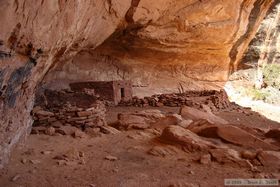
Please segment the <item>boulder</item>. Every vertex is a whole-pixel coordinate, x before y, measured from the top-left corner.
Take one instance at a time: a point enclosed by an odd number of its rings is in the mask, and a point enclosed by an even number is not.
[[[190,107],[186,106],[182,106],[184,107],[181,107],[179,115],[180,114],[183,118],[188,119],[195,120],[204,119],[212,123],[217,124],[228,124],[228,122],[220,117],[217,116],[212,113],[200,111],[200,110]]]
[[[252,151],[247,150],[243,150],[243,152],[242,150],[240,154],[242,158],[246,159],[253,160],[257,157],[257,153]]]
[[[243,167],[250,167],[250,163],[247,161],[241,158],[239,152],[235,150],[228,148],[221,148],[217,149],[213,149],[209,150],[210,153],[214,161],[216,161],[222,164],[231,164],[235,165],[236,164]]]
[[[192,122],[193,124],[193,120],[192,120],[188,119],[190,120],[185,120],[181,121],[178,125],[184,128],[187,128]]]
[[[85,133],[90,136],[93,137],[101,136],[100,128],[94,128],[88,127],[85,129]]]
[[[47,129],[46,127],[45,133],[46,135],[53,136],[55,134],[56,130],[54,127],[48,127]]]
[[[84,138],[88,136],[84,133],[84,132],[79,129],[76,129],[74,133],[73,132],[73,137],[76,138]]]
[[[151,123],[155,122],[160,119],[164,117],[165,117],[163,113],[159,110],[151,109],[147,110],[145,110],[134,113],[134,115],[141,116],[146,118],[147,122]]]
[[[218,134],[217,133],[218,126],[213,124],[208,121],[204,119],[193,122],[186,128],[193,132],[199,135],[200,136],[211,138],[219,138]]]
[[[160,119],[164,117],[164,115],[158,110],[143,110],[143,111],[132,113],[120,113],[118,116],[118,121],[111,125],[114,127],[121,130],[136,129],[145,129],[149,128],[151,123],[154,123]]]
[[[193,121],[189,119],[190,120],[187,120],[183,119],[181,115],[177,114],[168,114],[164,117],[160,117],[156,122],[152,124],[152,127],[155,127],[161,129],[171,125],[178,125],[184,128],[188,127],[188,125],[190,125]]]
[[[279,147],[276,146],[268,143],[249,133],[237,127],[228,125],[229,126],[219,126],[217,130],[217,133],[220,138],[228,142],[245,147],[257,149],[272,150],[279,150]]]
[[[210,154],[206,154],[201,156],[199,161],[200,161],[201,164],[206,165],[210,164],[211,162],[211,155]]]
[[[277,140],[280,141],[280,128],[276,129],[272,129],[268,131],[265,135],[267,138],[272,138]]]
[[[116,134],[120,133],[120,131],[112,127],[108,126],[102,126],[101,128],[100,126],[100,131],[105,134]]]
[[[64,135],[73,135],[77,129],[76,127],[70,126],[63,126],[58,129],[56,129],[56,132],[61,134]]]
[[[211,138],[219,138],[227,142],[241,146],[248,148],[260,149],[271,150],[276,150],[280,149],[277,146],[270,144],[251,134],[239,128],[232,125],[219,125],[213,124],[209,122],[206,120],[199,120],[189,125],[187,128],[191,131],[199,135],[200,136]]]
[[[164,129],[160,138],[161,138],[161,140],[174,144],[176,144],[184,146],[185,149],[184,150],[192,151],[199,150],[207,150],[211,148],[216,148],[216,146],[210,142],[207,141],[198,136],[189,130],[182,128],[184,127],[176,126],[171,126]]]
[[[263,166],[271,168],[275,168],[280,169],[280,152],[272,151],[260,151],[257,156],[258,160],[260,161]]]
[[[116,127],[116,128],[121,130],[136,129],[145,129],[150,127],[150,123],[149,125],[146,121],[146,118],[144,117],[131,114],[119,114],[118,119],[119,119],[117,123],[113,126]]]

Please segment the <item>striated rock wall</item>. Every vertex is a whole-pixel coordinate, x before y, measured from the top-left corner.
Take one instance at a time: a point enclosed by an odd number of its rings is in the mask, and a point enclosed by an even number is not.
[[[275,1],[275,2],[269,11],[267,15],[261,24],[256,35],[252,41],[251,41],[247,51],[246,52],[242,60],[242,63],[252,63],[256,65],[260,57],[260,53],[265,43],[265,39],[267,35],[269,27],[271,26],[272,27],[271,36],[269,36],[270,40],[271,40],[268,44],[267,50],[267,54],[265,59],[268,64],[275,63],[280,63],[280,19],[278,19],[278,23],[275,24],[277,25],[272,25],[275,21],[278,12],[279,15],[280,7],[280,2]]]
[[[126,16],[126,27],[117,31],[100,46],[94,50],[86,50],[82,52],[77,56],[54,69],[45,80],[48,86],[52,87],[60,81],[61,86],[66,86],[68,82],[84,79],[89,80],[108,80],[123,79],[132,80],[134,87],[134,94],[141,96],[150,95],[156,93],[165,93],[177,91],[181,84],[186,90],[193,89],[212,89],[222,87],[228,76],[236,67],[266,12],[273,1],[257,0],[233,1],[211,0],[206,1],[192,0],[162,0],[155,2],[151,2],[146,0],[136,1]]]
[[[0,0],[0,38],[2,45],[0,51],[5,55],[0,55],[0,88],[1,92],[0,105],[0,169],[7,162],[12,147],[24,136],[29,133],[32,122],[30,115],[30,111],[32,110],[36,86],[49,70],[51,66],[72,56],[84,48],[91,49],[99,45],[115,31],[123,21],[126,13],[130,7],[130,0],[112,0],[108,1],[100,0],[50,0]]]
[[[65,62],[80,61],[88,56],[78,52],[87,51],[94,60],[92,64],[87,63],[85,68],[93,70],[91,75],[97,75],[95,79],[109,79],[107,75],[115,79],[132,79],[135,85],[140,87],[145,86],[149,89],[154,89],[153,86],[162,87],[166,89],[173,88],[177,83],[186,81],[189,77],[196,80],[215,81],[225,81],[229,73],[235,68],[269,7],[273,1],[269,0],[237,0],[233,1],[213,0],[161,0],[155,1],[139,0],[1,0],[0,4],[0,97],[0,168],[7,162],[11,149],[21,138],[28,134],[32,121],[30,114],[33,105],[35,89],[52,68],[60,73],[54,77],[69,79],[74,72],[71,65],[64,67]],[[80,71],[79,76],[90,72],[92,71]],[[61,67],[57,71],[56,67]],[[90,75],[86,77],[91,79]]]

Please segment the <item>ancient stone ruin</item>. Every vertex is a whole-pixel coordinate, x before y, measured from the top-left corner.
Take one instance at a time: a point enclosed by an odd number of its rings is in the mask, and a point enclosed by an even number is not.
[[[264,115],[265,113],[279,117],[280,107],[267,102],[258,105],[261,112],[255,112],[251,106],[237,104],[232,97],[237,95],[239,100],[249,101],[238,93],[249,92],[258,98],[277,100],[279,81],[277,77],[278,67],[266,70],[264,62],[279,64],[280,4],[278,0],[160,0],[155,1],[141,0],[0,0],[0,186],[22,187],[53,186],[97,187],[101,186],[132,187],[146,186],[157,187],[199,187],[230,186],[235,183],[245,187],[248,183],[261,184],[268,183],[272,186],[279,186],[280,174],[280,122]],[[257,73],[265,73],[262,79],[276,77],[271,83],[270,96],[258,89],[254,81],[256,75],[251,72],[250,66],[258,67]],[[236,84],[241,84],[242,90],[235,89]]]
[[[132,86],[131,82],[127,81],[100,81],[98,82],[85,82],[71,83],[70,86],[71,90],[76,91],[90,90],[94,90],[94,93],[99,95],[100,97],[101,98],[115,105],[119,104],[119,102],[124,101],[128,101],[132,99]]]

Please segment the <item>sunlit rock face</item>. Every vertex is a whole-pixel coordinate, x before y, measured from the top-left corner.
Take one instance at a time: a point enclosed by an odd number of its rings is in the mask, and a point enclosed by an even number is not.
[[[222,85],[224,81],[226,81],[229,74],[235,68],[243,54],[243,53],[254,34],[267,9],[272,1],[233,1],[211,0],[207,1],[189,0],[162,0],[154,2],[146,0],[134,1],[132,7],[126,16],[126,27],[117,31],[100,46],[95,51],[89,50],[83,51],[75,58],[60,65],[46,78],[46,82],[51,84],[51,86],[56,86],[52,83],[62,82],[64,86],[69,81],[76,81],[81,79],[94,80],[100,80],[125,79],[132,80],[134,87],[134,94],[141,96],[156,93],[162,93],[178,91],[178,87],[182,86],[186,89],[212,89]]]
[[[271,0],[237,0],[233,1],[213,0],[160,0],[156,1],[140,0],[30,0],[0,0],[0,90],[0,111],[0,167],[7,162],[12,147],[23,137],[27,134],[32,122],[30,114],[33,105],[35,89],[51,69],[53,78],[77,80],[80,76],[91,80],[108,79],[131,79],[135,85],[146,90],[155,89],[174,90],[180,84],[200,86],[200,81],[224,81],[230,72],[236,65],[254,34],[259,24],[272,2]],[[49,83],[53,79],[49,77],[44,80]],[[75,67],[70,66],[72,62],[76,63]],[[74,76],[75,72],[80,74]]]
[[[265,58],[266,63],[270,64],[273,63],[280,63],[280,19],[277,20],[277,13],[279,16],[280,6],[280,2],[275,1],[273,5],[268,12],[267,15],[261,24],[256,35],[252,41],[251,41],[247,51],[246,52],[243,59],[242,58],[242,63],[248,63],[257,64],[258,61],[260,57],[260,52],[264,50],[265,45],[267,45],[266,50],[267,54]],[[271,29],[270,34],[270,36],[266,36],[268,35],[268,30]],[[269,38],[269,42],[268,40],[265,44],[265,38]]]

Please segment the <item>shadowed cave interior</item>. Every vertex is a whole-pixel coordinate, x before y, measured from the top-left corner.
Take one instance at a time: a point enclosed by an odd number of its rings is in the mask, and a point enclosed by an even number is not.
[[[279,186],[280,174],[280,44],[280,5],[278,0],[247,0],[233,1],[211,0],[161,0],[153,2],[146,0],[105,0],[85,1],[63,0],[38,1],[32,0],[1,0],[0,5],[0,109],[0,186],[18,187],[57,186],[89,187],[106,186],[134,187],[143,186],[189,187],[220,186],[229,186],[238,180],[243,186],[247,184],[245,179],[269,182],[275,186]]]

